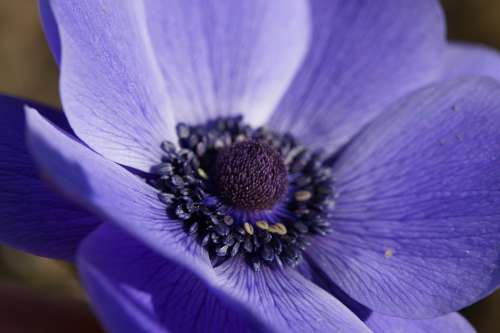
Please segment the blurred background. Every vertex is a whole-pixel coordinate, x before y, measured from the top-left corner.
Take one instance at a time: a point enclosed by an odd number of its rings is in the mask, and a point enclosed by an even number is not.
[[[0,0],[0,92],[25,97],[54,106],[60,106],[57,84],[58,72],[45,41],[38,18],[37,4],[35,0]],[[64,263],[25,254],[6,247],[0,247],[0,321],[3,320],[5,293],[20,287],[30,295],[42,296],[48,295],[64,303],[58,310],[84,307],[84,297],[72,267]],[[479,42],[500,49],[500,0],[442,0],[448,23],[448,35],[450,39]],[[486,299],[463,310],[463,313],[480,333],[500,333],[500,290]],[[90,313],[84,313],[82,317],[68,316],[68,320],[81,322],[86,321],[91,322]],[[78,327],[78,332],[97,332],[98,330],[93,322],[85,326]],[[69,330],[62,328],[60,332],[77,332],[74,326]],[[23,333],[12,328],[5,333]],[[46,332],[42,327],[38,326],[37,332]],[[39,301],[36,305],[47,304]]]

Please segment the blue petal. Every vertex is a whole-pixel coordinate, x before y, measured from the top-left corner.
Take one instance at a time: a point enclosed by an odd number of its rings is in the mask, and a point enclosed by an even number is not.
[[[336,208],[332,213],[332,233],[325,237],[318,237],[311,248],[310,259],[350,296],[375,312],[396,316],[419,319],[439,316],[462,308],[492,293],[500,283],[500,157],[500,84],[492,79],[473,78],[432,85],[412,94],[391,106],[388,111],[370,125],[345,149],[334,167],[338,195]]]
[[[351,298],[340,289],[322,272],[312,264],[304,261],[299,268],[302,274],[315,283],[336,297],[353,312],[375,333],[471,333],[475,332],[474,328],[458,313],[450,313],[436,318],[415,320],[401,318],[385,315],[371,311]]]
[[[480,45],[464,43],[452,43],[447,46],[445,55],[443,73],[443,78],[450,79],[465,75],[482,75],[491,77],[500,80],[500,51]]]
[[[280,269],[272,269],[265,266],[258,272],[253,271],[242,258],[235,258],[224,263],[216,268],[217,273],[228,293],[241,302],[248,305],[254,314],[280,332],[369,332],[368,328],[343,304],[327,292],[305,278],[297,270],[287,267]]]
[[[167,86],[166,94],[170,97],[176,119],[192,123],[199,123],[220,116],[243,114],[248,122],[254,125],[260,125],[265,122],[284,94],[300,65],[309,45],[310,20],[307,1],[301,0],[290,1],[284,0],[221,1],[217,0],[165,0],[145,2],[145,9],[151,40]]]
[[[157,191],[142,180],[125,169],[95,153],[79,142],[57,129],[36,112],[27,112],[28,142],[35,159],[51,181],[65,194],[110,221],[115,223],[171,259],[179,262],[208,279],[213,278],[213,272],[209,264],[209,260],[204,250],[195,244],[191,238],[183,231],[181,223],[169,219],[165,211],[165,206],[157,199]]]
[[[107,225],[91,235],[84,243],[79,253],[78,266],[85,286],[98,315],[110,332],[121,333],[186,332],[269,332],[245,308],[246,304],[238,304],[224,297],[217,289],[210,286],[191,272],[151,250],[116,227]]]
[[[433,81],[440,73],[445,44],[445,23],[437,0],[390,0],[384,1],[362,0],[356,1],[334,0],[311,0],[312,39],[311,47],[305,61],[268,125],[283,132],[290,131],[307,144],[333,152],[350,140],[358,131],[383,111],[385,106],[412,90]]]
[[[456,333],[476,333],[474,329],[462,316],[457,313],[451,313],[437,318],[422,320],[411,320],[386,316],[374,313],[373,312],[365,322],[369,328],[373,330],[373,333]]]
[[[56,62],[59,66],[61,57],[61,49],[59,32],[57,24],[50,5],[49,0],[39,0],[39,8],[42,25],[48,44]]]
[[[57,1],[50,2],[59,30],[62,49],[61,70],[61,90],[63,106],[70,122],[78,136],[97,152],[116,162],[146,171],[160,159],[160,142],[166,139],[175,140],[174,126],[176,122],[182,121],[198,123],[217,116],[242,113],[252,123],[264,123],[284,93],[300,64],[308,45],[309,20],[306,1],[300,0],[290,3],[286,0],[237,2],[226,2],[201,0],[185,1],[114,1],[79,2]],[[54,29],[47,28],[50,40],[56,40]],[[45,18],[46,26],[54,26],[50,19]]]
[[[333,331],[350,332],[368,332],[367,328],[347,309],[330,295],[303,279],[294,270],[254,272],[245,262],[231,261],[218,269],[217,284],[208,284],[173,262],[157,254],[119,230],[108,226],[100,229],[85,241],[80,253],[79,267],[86,287],[98,314],[111,332],[269,332],[329,332]]]
[[[61,196],[57,194],[44,182],[40,180],[39,173],[32,159],[25,142],[25,118],[23,110],[24,105],[35,105],[34,103],[4,96],[0,96],[0,106],[2,117],[0,124],[0,190],[0,242],[38,255],[62,259],[73,260],[76,249],[82,239],[99,225],[100,221],[94,216],[69,203]],[[63,127],[68,128],[63,113],[38,105],[38,109],[49,119]]]
[[[167,139],[171,140],[175,139],[175,122],[165,94],[166,87],[156,62],[148,36],[143,16],[142,1],[51,1],[50,5],[57,22],[61,43],[61,96],[63,107],[70,123],[78,137],[99,153],[117,162],[145,171],[160,160],[161,155],[160,142]]]

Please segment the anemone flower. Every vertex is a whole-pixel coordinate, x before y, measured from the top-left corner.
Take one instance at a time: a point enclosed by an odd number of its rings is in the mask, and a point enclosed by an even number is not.
[[[495,291],[500,281],[500,82],[500,59],[494,51],[468,45],[447,45],[442,14],[437,0],[340,1],[298,0],[217,1],[213,0],[106,1],[52,1],[40,3],[46,34],[61,71],[60,87],[64,114],[29,102],[3,97],[0,184],[2,192],[0,237],[3,242],[40,255],[75,260],[94,309],[109,332],[473,332],[473,328],[455,312]],[[32,158],[59,194],[53,194],[38,177]]]

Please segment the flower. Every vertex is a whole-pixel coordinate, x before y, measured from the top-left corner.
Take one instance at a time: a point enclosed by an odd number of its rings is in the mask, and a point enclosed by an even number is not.
[[[464,74],[484,74],[499,78],[500,60],[491,50],[446,44],[442,14],[436,1],[253,1],[110,1],[42,1],[41,7],[48,38],[61,70],[61,93],[65,117],[28,101],[25,123],[18,111],[25,102],[3,97],[6,120],[2,124],[2,194],[7,196],[2,205],[2,241],[36,253],[70,259],[75,256],[83,282],[102,321],[111,332],[264,331],[331,332],[472,332],[471,328],[455,311],[491,293],[499,284],[500,225],[499,208],[500,84],[493,79]],[[46,177],[64,194],[86,210],[64,203],[36,179],[31,159],[21,137],[25,125],[29,150]]]

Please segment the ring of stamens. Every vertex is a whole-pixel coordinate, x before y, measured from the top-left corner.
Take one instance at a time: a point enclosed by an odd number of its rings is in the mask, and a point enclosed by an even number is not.
[[[161,163],[152,168],[153,177],[147,181],[159,190],[158,197],[166,206],[166,212],[169,217],[181,221],[185,230],[199,241],[207,250],[214,264],[237,255],[243,255],[248,263],[258,270],[262,264],[280,266],[284,264],[294,266],[301,262],[303,250],[310,245],[312,238],[330,232],[329,215],[335,203],[335,197],[331,168],[325,164],[325,159],[320,153],[308,150],[288,134],[283,135],[261,128],[254,129],[243,123],[241,117],[219,118],[200,126],[190,126],[180,123],[177,128],[180,149],[170,142],[162,142],[163,155]],[[266,156],[272,160],[279,156],[284,168],[284,180],[274,180],[273,186],[283,186],[271,192],[259,177],[256,182],[262,186],[240,200],[230,193],[230,187],[221,190],[221,181],[224,177],[224,167],[231,166],[233,159],[230,154],[238,153],[246,145],[266,150]],[[266,196],[270,204],[256,200],[260,196]],[[245,183],[252,178],[244,178],[242,188],[249,185]],[[279,175],[279,162],[278,169],[268,169]]]

